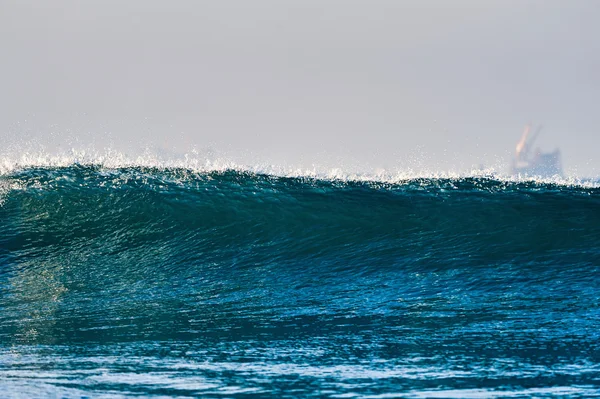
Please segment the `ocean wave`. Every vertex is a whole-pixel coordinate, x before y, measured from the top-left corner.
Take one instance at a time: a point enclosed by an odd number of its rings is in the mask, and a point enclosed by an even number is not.
[[[139,245],[160,245],[170,248],[188,248],[190,253],[204,253],[211,248],[253,248],[253,253],[286,258],[323,256],[335,263],[401,263],[406,257],[412,262],[428,264],[444,261],[444,254],[467,264],[475,264],[491,256],[506,261],[540,257],[560,249],[563,255],[552,259],[559,263],[565,255],[575,260],[584,252],[597,249],[600,241],[600,193],[596,187],[531,181],[509,181],[490,178],[414,178],[399,182],[348,180],[324,180],[311,177],[283,177],[232,170],[200,172],[189,169],[145,167],[109,168],[98,165],[28,168],[3,176],[2,226],[5,230],[18,229],[20,236],[29,235],[32,244],[57,250],[87,239],[100,242],[105,246],[133,248]]]
[[[119,163],[114,159],[26,159],[21,162],[7,162],[0,180],[0,355],[0,382],[10,393],[25,390],[47,396],[117,395],[218,396],[222,387],[240,387],[231,395],[275,394],[293,388],[298,395],[310,395],[316,386],[329,387],[325,396],[409,396],[542,396],[585,395],[598,389],[600,303],[598,299],[600,263],[600,190],[595,183],[510,179],[493,176],[425,176],[371,178],[360,175],[276,174],[255,168],[167,163],[151,160]],[[34,373],[40,376],[39,384],[29,382]],[[166,370],[172,360],[180,371]]]

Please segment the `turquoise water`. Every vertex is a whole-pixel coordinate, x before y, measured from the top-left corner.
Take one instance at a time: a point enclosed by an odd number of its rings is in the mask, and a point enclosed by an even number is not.
[[[0,396],[15,397],[315,397],[333,398],[458,397],[600,397],[600,189],[593,186],[527,181],[516,182],[483,177],[410,179],[396,183],[280,177],[236,171],[196,172],[187,169],[111,168],[72,165],[63,167],[23,168],[0,175]]]

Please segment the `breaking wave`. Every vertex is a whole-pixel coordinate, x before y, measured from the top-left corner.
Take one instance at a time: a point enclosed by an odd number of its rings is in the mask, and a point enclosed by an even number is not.
[[[588,394],[600,388],[600,338],[597,327],[600,320],[600,189],[596,182],[503,178],[487,172],[465,176],[377,173],[369,175],[251,168],[190,158],[167,162],[151,159],[81,157],[2,159],[0,176],[0,382],[11,394],[29,390],[37,395],[79,396],[83,395],[242,396],[325,396],[496,396]]]

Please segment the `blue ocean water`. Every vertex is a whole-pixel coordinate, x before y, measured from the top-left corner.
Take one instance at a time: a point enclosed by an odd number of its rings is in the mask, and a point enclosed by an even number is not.
[[[0,397],[276,397],[365,398],[484,397],[600,397],[600,189],[595,185],[503,180],[491,177],[414,178],[396,182],[361,181],[274,176],[233,170],[197,172],[186,168],[111,167],[73,165],[57,167],[25,167],[0,175]]]

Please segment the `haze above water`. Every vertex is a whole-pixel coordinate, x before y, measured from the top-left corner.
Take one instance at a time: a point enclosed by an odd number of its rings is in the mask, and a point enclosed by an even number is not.
[[[545,124],[538,143],[543,150],[561,149],[566,174],[584,177],[599,176],[600,164],[596,155],[600,142],[600,24],[600,3],[596,1],[527,0],[501,1],[279,1],[165,2],[143,1],[78,2],[1,1],[0,6],[0,46],[3,55],[0,70],[0,135],[3,154],[44,146],[49,153],[94,147],[138,152],[150,147],[181,153],[210,148],[237,162],[312,167],[412,169],[434,171],[465,171],[482,164],[504,173],[526,122]]]

